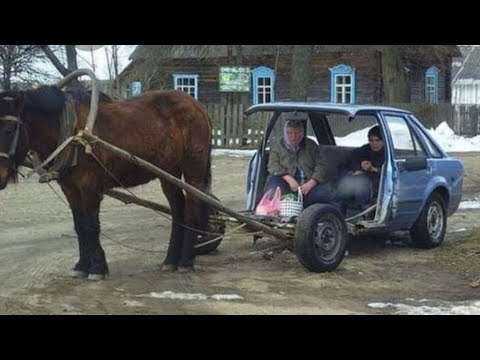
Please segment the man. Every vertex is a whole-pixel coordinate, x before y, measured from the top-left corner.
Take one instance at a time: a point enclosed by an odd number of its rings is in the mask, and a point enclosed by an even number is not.
[[[379,125],[377,125],[368,131],[368,139],[369,143],[353,151],[349,157],[341,166],[339,171],[340,179],[337,188],[337,194],[334,202],[340,209],[345,217],[347,205],[352,202],[363,210],[367,208],[373,198],[377,197],[381,173],[381,169],[385,159],[384,148],[384,144]]]

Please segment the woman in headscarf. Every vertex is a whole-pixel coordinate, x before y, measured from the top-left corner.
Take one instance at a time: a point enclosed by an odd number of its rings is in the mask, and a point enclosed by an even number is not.
[[[318,145],[312,140],[305,136],[305,128],[301,121],[295,120],[287,120],[284,126],[283,136],[278,143],[272,145],[271,147],[268,165],[269,178],[266,186],[267,190],[273,188],[280,187],[283,195],[290,193],[297,194],[299,187],[304,197],[304,206],[305,208],[315,203],[328,203],[331,199],[332,193],[326,184],[326,179],[327,165],[324,158],[321,156]]]

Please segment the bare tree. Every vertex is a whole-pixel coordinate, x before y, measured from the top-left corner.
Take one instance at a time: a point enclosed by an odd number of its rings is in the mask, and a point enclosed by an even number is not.
[[[160,71],[162,60],[166,58],[167,53],[172,50],[173,45],[145,45],[141,47],[141,55],[136,59],[135,66],[127,67],[124,75],[121,81],[123,85],[119,85],[124,87],[126,83],[130,83],[133,81],[141,81],[143,89],[147,90],[167,88],[172,80],[170,74]]]
[[[66,76],[74,71],[78,70],[77,53],[75,45],[65,45],[65,51],[67,63],[67,67],[60,61],[55,53],[49,45],[40,45],[40,47],[44,53],[61,75]],[[84,88],[78,80],[79,79],[75,79],[69,83],[68,88]]]
[[[410,102],[408,78],[406,67],[410,65],[425,66],[434,63],[441,67],[447,74],[451,74],[451,63],[444,60],[449,57],[451,58],[455,52],[455,45],[373,45],[378,47],[382,53],[382,66],[383,72],[382,76],[383,84],[383,101],[387,103],[396,102]],[[417,64],[410,64],[408,59],[416,59]],[[448,94],[445,98],[449,98]]]
[[[290,92],[291,100],[302,101],[307,101],[308,90],[311,82],[311,64],[314,47],[314,45],[293,45],[290,83]]]
[[[13,81],[21,82],[24,85],[30,85],[35,82],[42,82],[51,78],[44,67],[45,61],[45,57],[41,49],[38,45],[0,45],[0,59],[1,85],[4,90],[11,90]]]
[[[115,98],[120,98],[125,96],[125,89],[122,89],[121,74],[120,75],[122,61],[122,57],[126,55],[126,51],[131,50],[131,46],[123,45],[105,45],[104,49],[107,62],[107,66],[108,74],[109,78],[108,85],[104,90],[110,95]],[[131,79],[133,81],[140,81],[135,78],[137,75]],[[144,83],[142,80],[142,86]]]
[[[404,61],[402,51],[403,50],[401,46],[391,45],[386,45],[382,51],[382,65],[383,73],[382,71],[383,89],[383,101],[387,103],[402,102],[406,102],[410,101],[409,96],[407,75]]]

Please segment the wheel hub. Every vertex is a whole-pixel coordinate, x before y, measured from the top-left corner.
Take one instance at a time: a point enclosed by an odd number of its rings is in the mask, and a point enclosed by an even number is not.
[[[440,206],[437,202],[433,202],[430,206],[428,210],[427,219],[427,225],[429,234],[432,239],[437,239],[440,235],[442,231],[443,227],[443,214],[442,210]]]

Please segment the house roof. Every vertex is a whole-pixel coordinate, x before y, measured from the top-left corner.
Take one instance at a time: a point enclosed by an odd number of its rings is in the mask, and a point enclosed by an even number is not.
[[[461,57],[454,58],[453,64],[452,75],[452,79],[454,83],[460,80],[480,80],[480,46],[459,46],[460,50],[463,56]]]
[[[227,57],[229,45],[139,45],[129,58],[132,60],[136,60],[144,58],[151,54],[157,57],[164,58],[184,59],[191,58],[208,58]],[[460,51],[456,45],[403,45],[402,49],[405,55],[410,56],[415,56],[422,53],[434,56],[461,56]],[[292,52],[294,45],[242,45],[242,55],[259,55],[288,54]],[[314,51],[317,53],[334,52],[353,52],[369,50],[376,50],[381,51],[385,45],[315,45]],[[233,46],[233,51],[235,56],[235,46]]]

